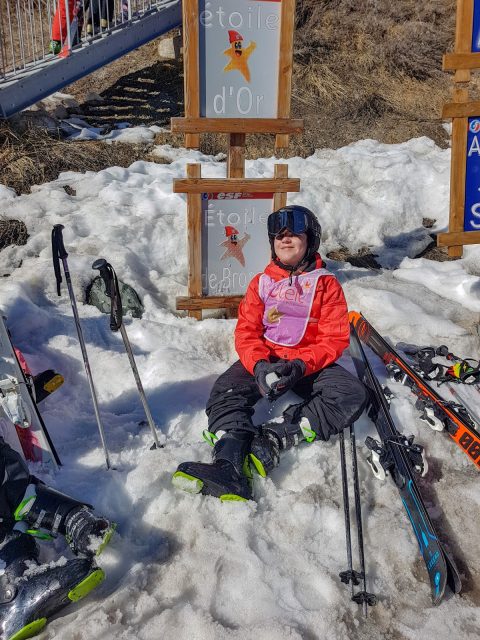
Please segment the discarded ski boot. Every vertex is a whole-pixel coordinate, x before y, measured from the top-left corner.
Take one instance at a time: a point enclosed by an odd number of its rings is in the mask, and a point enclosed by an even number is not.
[[[0,560],[5,566],[4,571],[0,578],[0,635],[3,640],[23,640],[39,633],[45,626],[49,618],[71,603],[83,598],[102,582],[105,576],[103,571],[94,564],[91,559],[83,558],[72,559],[59,566],[46,566],[43,571],[38,561],[39,550],[34,538],[24,533],[12,533],[0,549]]]
[[[254,468],[258,472],[261,477],[265,477],[270,472],[279,464],[280,458],[280,452],[288,450],[297,445],[302,441],[313,442],[317,434],[311,428],[308,419],[302,417],[299,422],[292,421],[286,416],[282,422],[270,422],[266,423],[260,427],[260,434],[254,437],[251,446],[250,458]]]
[[[27,488],[24,498],[15,511],[15,520],[24,522],[32,528],[28,531],[34,535],[45,529],[49,533],[55,535],[59,533],[64,535],[74,553],[88,556],[99,555],[111,538],[115,529],[115,524],[102,517],[96,517],[91,511],[91,506],[75,500],[43,484],[30,484]]]
[[[35,396],[35,400],[38,404],[60,387],[64,382],[64,377],[50,369],[42,372],[34,376],[33,375],[33,380]]]
[[[252,500],[251,477],[248,462],[249,447],[252,436],[249,432],[239,431],[229,431],[216,441],[213,450],[213,460],[212,464],[197,462],[185,462],[180,464],[173,475],[172,482],[177,488],[193,493],[200,493],[217,497],[224,501]]]

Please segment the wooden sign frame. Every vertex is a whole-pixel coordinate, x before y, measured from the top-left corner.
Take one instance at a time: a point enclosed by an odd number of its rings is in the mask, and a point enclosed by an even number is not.
[[[202,209],[201,194],[215,192],[259,193],[270,192],[274,193],[273,211],[286,205],[287,199],[287,192],[298,192],[300,188],[300,180],[288,178],[288,164],[275,164],[274,178],[269,179],[221,178],[210,179],[201,177],[201,164],[187,164],[187,179],[174,179],[174,193],[187,193],[188,261],[189,266],[188,279],[188,297],[177,297],[177,310],[187,310],[189,316],[202,320],[202,309],[214,309],[223,308],[227,309],[227,315],[233,318],[243,296],[204,296],[202,288]]]
[[[472,45],[474,21],[474,0],[457,0],[455,47],[454,52],[445,54],[443,58],[443,71],[454,71],[454,77],[453,102],[445,104],[442,113],[442,119],[452,119],[452,140],[451,171],[449,232],[437,235],[437,245],[448,247],[448,256],[453,257],[462,257],[464,245],[480,243],[480,232],[470,231],[464,231],[466,176],[466,163],[468,127],[468,117],[480,116],[480,101],[469,101],[469,93],[468,84],[471,80],[471,70],[480,69],[480,53],[472,52]]]
[[[198,0],[182,0],[183,28],[185,118],[172,118],[171,123],[172,132],[185,133],[185,147],[190,148],[198,148],[200,144],[200,134],[208,132],[217,133],[267,133],[275,134],[275,148],[287,148],[290,134],[303,131],[303,120],[290,119],[293,58],[293,37],[295,13],[295,0],[281,0],[279,69],[277,118],[208,118],[200,116],[200,94],[199,21]]]

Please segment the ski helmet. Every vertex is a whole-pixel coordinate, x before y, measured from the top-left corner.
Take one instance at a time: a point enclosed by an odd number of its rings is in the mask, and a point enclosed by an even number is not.
[[[270,214],[267,221],[268,234],[272,252],[272,259],[279,261],[274,250],[274,239],[283,229],[287,229],[297,235],[303,233],[307,233],[307,251],[302,263],[309,261],[318,250],[321,238],[321,226],[313,212],[307,208],[299,205],[288,205]]]

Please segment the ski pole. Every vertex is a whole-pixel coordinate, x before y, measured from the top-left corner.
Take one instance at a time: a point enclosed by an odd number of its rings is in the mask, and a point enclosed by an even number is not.
[[[361,508],[360,493],[358,471],[358,464],[356,448],[356,441],[354,423],[350,424],[350,438],[354,489],[355,509],[358,547],[360,566],[360,574],[363,585],[363,590],[356,593],[352,598],[357,604],[362,604],[363,608],[364,616],[367,617],[367,606],[373,606],[377,603],[376,596],[372,593],[367,592],[363,535]]]
[[[62,263],[77,331],[82,353],[86,373],[93,402],[95,415],[105,456],[107,469],[111,468],[110,460],[103,427],[100,417],[97,398],[89,364],[86,348],[75,299],[67,260],[68,254],[65,249],[62,235],[63,225],[58,224],[53,226],[52,235],[52,243],[53,263],[57,285],[57,294],[61,296],[61,285],[62,279],[60,265],[60,259]]]
[[[92,268],[98,270],[105,284],[106,290],[106,294],[111,298],[111,304],[110,327],[113,332],[120,331],[136,383],[140,397],[154,441],[152,449],[161,447],[158,439],[156,427],[148,405],[143,386],[139,374],[126,330],[123,321],[123,311],[117,276],[112,266],[104,259],[100,258],[93,263]]]
[[[344,434],[342,430],[339,435],[341,470],[343,498],[346,538],[346,544],[348,569],[339,573],[339,576],[343,584],[351,584],[351,595],[353,600],[354,594],[354,585],[359,585],[360,574],[353,570],[351,534],[350,513],[350,508],[348,486],[345,449]]]

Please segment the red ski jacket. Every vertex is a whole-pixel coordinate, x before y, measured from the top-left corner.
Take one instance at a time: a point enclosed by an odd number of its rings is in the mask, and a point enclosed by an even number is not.
[[[335,362],[349,344],[349,326],[347,306],[341,286],[333,275],[319,277],[305,333],[298,344],[294,346],[283,346],[269,341],[264,335],[266,327],[263,323],[265,307],[259,293],[259,281],[262,274],[257,274],[251,281],[239,308],[237,325],[235,331],[235,346],[241,362],[252,375],[255,364],[261,359],[269,361],[272,356],[285,360],[300,359],[306,363],[306,375],[314,373]],[[263,272],[275,281],[288,280],[290,274],[272,260]],[[316,253],[316,261],[314,269],[321,269],[325,266],[320,256]]]

